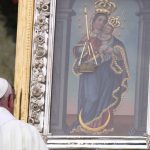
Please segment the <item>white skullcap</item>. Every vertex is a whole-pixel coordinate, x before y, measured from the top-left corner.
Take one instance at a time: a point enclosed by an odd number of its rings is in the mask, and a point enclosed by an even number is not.
[[[2,78],[0,78],[0,98],[2,98],[5,94],[7,91],[9,85],[8,81]]]

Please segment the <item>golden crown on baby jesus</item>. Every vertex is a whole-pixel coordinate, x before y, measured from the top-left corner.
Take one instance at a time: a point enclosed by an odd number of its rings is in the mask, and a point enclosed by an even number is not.
[[[117,7],[115,3],[110,0],[95,0],[95,11],[98,13],[103,13],[109,15],[113,13],[116,9]]]
[[[119,19],[119,16],[115,17],[111,16],[110,18],[109,16],[108,23],[114,28],[116,28],[121,26],[121,23]]]

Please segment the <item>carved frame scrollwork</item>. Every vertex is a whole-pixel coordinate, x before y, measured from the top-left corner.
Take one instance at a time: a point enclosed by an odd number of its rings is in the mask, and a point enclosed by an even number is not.
[[[43,135],[44,138],[47,142],[48,147],[52,149],[57,149],[57,148],[61,149],[78,148],[93,148],[97,149],[101,148],[106,149],[106,148],[113,149],[150,149],[150,136],[146,136],[122,137],[111,137],[89,136],[55,136],[51,134],[50,128],[50,124],[51,102],[52,77],[53,57],[54,46],[55,20],[56,0],[35,0],[34,19],[33,37],[32,54],[31,73],[30,92],[30,96],[29,113],[28,122],[36,126]],[[147,126],[150,126],[150,124],[148,121]],[[148,114],[150,114],[150,110],[148,110]],[[150,120],[150,117],[147,118]],[[147,132],[150,133],[150,131]]]
[[[38,128],[40,132],[43,132],[44,110],[45,99],[46,83],[46,78],[47,58],[48,44],[49,26],[50,6],[50,1],[39,0],[41,1],[36,0],[35,3],[35,9],[34,26],[33,31],[34,29],[33,37],[32,56],[31,76],[30,91],[30,98],[29,111],[29,115],[28,122],[34,125]]]

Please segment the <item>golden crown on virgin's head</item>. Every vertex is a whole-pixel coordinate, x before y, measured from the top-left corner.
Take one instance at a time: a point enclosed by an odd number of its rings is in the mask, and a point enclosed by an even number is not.
[[[95,0],[95,11],[98,13],[104,13],[108,15],[109,15],[115,11],[117,7],[115,3],[110,0]]]
[[[118,17],[111,16],[110,18],[109,16],[108,23],[114,28],[116,28],[121,26],[121,22],[119,21],[119,17],[117,16]]]

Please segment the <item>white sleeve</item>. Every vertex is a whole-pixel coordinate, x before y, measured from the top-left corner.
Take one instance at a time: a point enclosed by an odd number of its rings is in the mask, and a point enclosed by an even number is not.
[[[26,137],[25,147],[28,147],[28,150],[48,150],[48,147],[47,149],[46,145],[43,140],[41,136],[37,130],[33,126],[29,125],[29,127],[27,131],[23,131],[25,132],[24,135],[26,135],[25,139]]]
[[[32,126],[21,121],[13,120],[15,121],[9,121],[11,122],[7,123],[0,127],[0,150],[48,150],[48,149],[41,136],[35,127]]]

